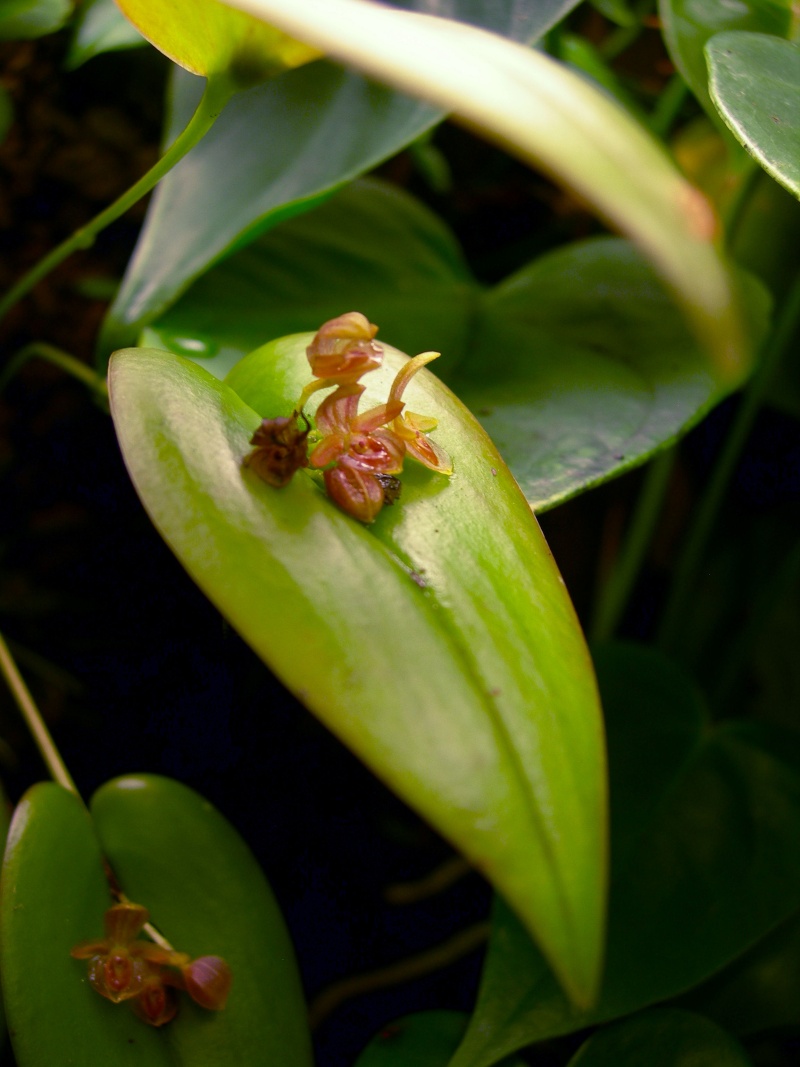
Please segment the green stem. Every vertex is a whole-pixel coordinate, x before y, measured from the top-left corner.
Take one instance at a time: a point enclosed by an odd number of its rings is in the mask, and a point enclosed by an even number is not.
[[[764,172],[756,160],[748,156],[744,163],[738,186],[726,208],[723,220],[723,228],[726,246],[729,250],[733,248],[739,227],[743,218],[748,204]]]
[[[0,672],[4,677],[30,731],[53,780],[66,789],[79,796],[77,788],[62,759],[34,701],[24,681],[19,672],[6,642],[0,633]]]
[[[151,169],[111,205],[84,226],[80,228],[42,259],[11,288],[0,302],[0,321],[11,308],[38,283],[74,251],[91,247],[97,235],[143,197],[198,143],[211,127],[232,94],[233,90],[227,78],[212,77],[208,81],[202,97],[194,114],[186,127]]]
[[[610,638],[617,628],[641,569],[642,564],[661,513],[675,458],[674,448],[660,453],[649,466],[622,548],[605,583],[600,592],[591,629],[591,640],[598,641]]]
[[[660,95],[651,114],[649,122],[650,128],[654,135],[664,140],[672,128],[689,93],[689,88],[681,75],[677,72],[670,80]]]
[[[765,346],[760,364],[745,390],[732,427],[695,514],[694,519],[677,564],[669,598],[664,613],[658,637],[659,644],[665,650],[673,650],[679,635],[684,613],[697,582],[699,566],[709,541],[724,495],[774,373],[800,322],[800,276],[798,274],[780,309]]]
[[[5,388],[10,380],[29,359],[40,358],[60,368],[70,375],[86,384],[108,411],[108,392],[105,380],[92,369],[71,355],[51,345],[41,342],[34,342],[18,351],[0,373],[0,393]]]

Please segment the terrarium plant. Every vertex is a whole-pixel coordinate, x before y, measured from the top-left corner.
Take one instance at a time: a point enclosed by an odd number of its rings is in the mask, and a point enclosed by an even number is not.
[[[800,781],[796,680],[773,652],[798,631],[797,492],[771,519],[734,530],[723,519],[725,492],[760,409],[775,403],[797,416],[796,369],[789,364],[800,327],[797,15],[788,3],[748,0],[734,8],[667,1],[460,0],[389,5],[360,0],[15,0],[0,13],[0,36],[13,42],[58,33],[73,71],[110,49],[154,47],[172,62],[160,157],[115,200],[19,272],[0,301],[20,338],[0,371],[3,389],[30,360],[47,360],[85,383],[112,419],[123,463],[151,521],[193,581],[267,669],[461,858],[448,871],[477,870],[495,893],[480,988],[470,1017],[442,1002],[390,1024],[347,1061],[358,1067],[472,1067],[549,1062],[585,1067],[759,1062],[753,1035],[797,1026]],[[20,1067],[105,1063],[304,1067],[313,1057],[301,984],[281,910],[244,840],[211,804],[156,763],[102,783],[87,805],[49,732],[2,638],[0,664],[54,781],[32,785],[15,806],[2,872],[0,974],[13,1054]],[[504,277],[478,277],[445,221],[403,184],[448,214],[463,179],[435,133],[446,116],[549,178],[550,205],[526,256],[516,248]],[[87,351],[70,351],[18,323],[41,284],[155,188],[137,242]],[[576,611],[537,520],[625,475],[626,495],[609,499],[593,595]],[[647,627],[629,623],[675,498],[678,441],[725,402],[730,425],[706,480],[678,516],[663,585],[651,598]],[[477,946],[484,928],[418,963],[423,971]],[[400,185],[366,175],[401,151],[410,178]],[[0,129],[14,138],[13,93]],[[758,542],[752,580],[738,577]],[[406,972],[373,975],[374,988]],[[258,774],[246,786],[261,805]],[[562,225],[572,211],[583,232]]]

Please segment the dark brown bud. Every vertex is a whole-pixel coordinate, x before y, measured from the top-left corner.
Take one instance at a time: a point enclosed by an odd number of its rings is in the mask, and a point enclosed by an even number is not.
[[[301,429],[298,420],[298,415],[295,411],[291,416],[264,419],[249,442],[256,447],[243,459],[243,465],[250,467],[269,485],[278,488],[288,485],[297,470],[308,465],[307,442],[310,425],[306,417],[302,415],[306,427]]]

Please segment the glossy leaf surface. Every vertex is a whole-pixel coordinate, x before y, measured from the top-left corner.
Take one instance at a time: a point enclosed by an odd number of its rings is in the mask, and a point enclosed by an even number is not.
[[[72,39],[66,61],[67,69],[75,69],[96,55],[111,51],[121,50],[143,46],[147,43],[140,33],[124,16],[114,0],[84,0],[75,19]]]
[[[233,1063],[267,1067],[310,1067],[312,1059],[305,1004],[291,944],[275,899],[260,867],[239,835],[214,807],[196,792],[171,779],[153,775],[128,775],[105,784],[92,796],[91,812],[101,845],[129,898],[147,905],[154,923],[175,947],[194,956],[221,955],[233,970],[233,985],[225,1008],[218,1012],[205,1011],[183,997],[178,1018],[163,1030],[174,1062],[189,1067],[221,1067]]]
[[[72,14],[73,4],[70,0],[4,0],[0,12],[0,40],[14,40],[36,38],[54,32],[62,27]]]
[[[800,753],[796,736],[746,723],[731,723],[710,729],[691,684],[673,665],[651,652],[621,645],[597,651],[596,661],[608,732],[613,858],[606,971],[600,999],[593,1011],[579,1012],[569,1005],[548,976],[541,957],[507,908],[497,907],[478,1006],[465,1039],[451,1067],[487,1067],[524,1045],[624,1015],[685,991],[744,953],[771,929],[795,911],[800,901],[800,863],[791,845],[800,831]]]
[[[195,74],[206,77],[223,75],[242,89],[281,71],[299,66],[317,57],[318,53],[283,33],[221,4],[216,0],[115,0],[123,13],[145,38],[176,63]]]
[[[440,220],[405,192],[373,180],[360,180],[312,212],[286,222],[202,277],[180,301],[144,335],[144,343],[188,355],[220,376],[245,353],[270,337],[304,329],[356,306],[408,351],[435,349],[443,352],[435,370],[473,411],[495,441],[532,507],[542,511],[647,459],[701,417],[731,386],[717,378],[652,270],[627,242],[611,238],[587,240],[542,257],[490,291],[479,285],[467,269],[456,240]],[[744,288],[755,334],[766,331],[767,298],[753,283]]]
[[[699,1015],[675,1009],[660,1009],[647,1012],[604,1029],[593,1035],[570,1061],[568,1067],[646,1067],[696,1067],[700,1064],[712,1064],[716,1067],[751,1067],[751,1061],[740,1044],[720,1027]]]
[[[71,958],[70,951],[79,941],[102,934],[104,913],[111,903],[99,845],[89,817],[78,798],[54,783],[40,783],[27,792],[15,810],[4,861],[0,891],[0,931],[4,948],[0,962],[5,1005],[18,1067],[99,1067],[105,1063],[129,1067],[176,1067],[161,1033],[143,1024],[126,1006],[114,1006],[94,992],[87,981],[86,963]]]
[[[765,33],[783,37],[789,34],[792,23],[791,5],[789,0],[739,0],[735,3],[718,3],[713,0],[659,0],[659,10],[664,30],[664,37],[672,59],[698,99],[712,118],[718,121],[718,113],[710,98],[708,70],[704,50],[707,43],[715,34],[727,31],[748,31]]]
[[[735,379],[750,362],[750,348],[739,315],[736,289],[716,248],[717,222],[709,202],[679,175],[662,148],[632,117],[581,77],[543,54],[472,27],[356,0],[290,0],[226,0],[267,20],[369,74],[453,111],[454,115],[571,188],[607,221],[637,243],[675,295],[701,341],[715,361],[721,374]]]
[[[762,34],[734,32],[716,35],[707,43],[706,50],[709,66],[711,96],[726,122],[736,137],[775,179],[800,199],[800,44]]]
[[[353,1067],[447,1067],[462,1037],[468,1018],[464,1013],[453,1011],[426,1011],[409,1015],[387,1024],[373,1039],[357,1059]],[[502,1067],[523,1067],[522,1062],[516,1058],[503,1062]]]
[[[100,1067],[105,1064],[138,1067],[225,1067],[237,1058],[255,1067],[311,1063],[304,1007],[290,943],[264,876],[236,833],[206,801],[179,783],[151,775],[117,779],[98,790],[93,803],[94,825],[78,798],[53,783],[42,783],[27,791],[15,813],[3,866],[0,923],[3,939],[2,984],[18,1067]],[[225,1010],[207,1013],[182,996],[178,1017],[161,1030],[147,1026],[125,1004],[115,1005],[99,996],[88,983],[86,962],[69,956],[74,944],[102,935],[104,914],[111,902],[97,830],[127,895],[144,904],[176,947],[197,955],[224,954],[235,968],[234,986]]]
[[[535,933],[572,996],[584,1002],[592,995],[602,940],[605,854],[604,756],[594,682],[578,624],[537,524],[496,451],[466,410],[426,371],[414,378],[407,395],[409,409],[439,418],[436,440],[453,456],[457,473],[449,480],[409,463],[403,476],[402,505],[385,509],[369,530],[340,512],[305,471],[279,492],[240,468],[261,415],[290,412],[309,375],[304,350],[313,335],[300,335],[266,346],[238,365],[230,389],[187,361],[153,350],[123,350],[112,359],[110,385],[115,424],[128,468],[152,519],[194,579],[244,637],[297,695],[394,789],[458,846],[496,884]],[[364,404],[383,401],[403,355],[386,346],[386,363],[371,378]]]
[[[104,326],[98,349],[104,362],[114,348],[134,342],[142,326],[164,310],[210,265],[283,219],[315,205],[322,198],[400,150],[442,119],[442,112],[322,60],[286,74],[272,82],[238,94],[224,110],[210,133],[162,182],[152,200],[138,246]],[[526,43],[543,33],[573,5],[573,0],[455,0],[447,5],[448,13]],[[165,139],[169,143],[186,124],[202,91],[196,79],[186,76],[175,79],[171,114]],[[407,5],[423,11],[439,11],[437,0],[414,0]]]

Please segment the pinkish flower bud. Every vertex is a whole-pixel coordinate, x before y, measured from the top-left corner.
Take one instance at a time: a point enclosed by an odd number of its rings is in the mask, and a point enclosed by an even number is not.
[[[380,366],[383,358],[383,348],[373,340],[378,328],[369,322],[362,313],[350,312],[324,323],[306,350],[312,373],[316,378],[327,379],[333,384],[356,381],[361,375]]]
[[[345,459],[337,466],[324,472],[325,487],[330,497],[343,511],[362,522],[368,524],[373,522],[383,507],[385,500],[384,489],[375,474],[351,465]]]
[[[220,1010],[224,1008],[229,994],[232,982],[232,972],[226,961],[218,956],[206,956],[195,959],[181,969],[186,990],[195,1002],[209,1010]]]

